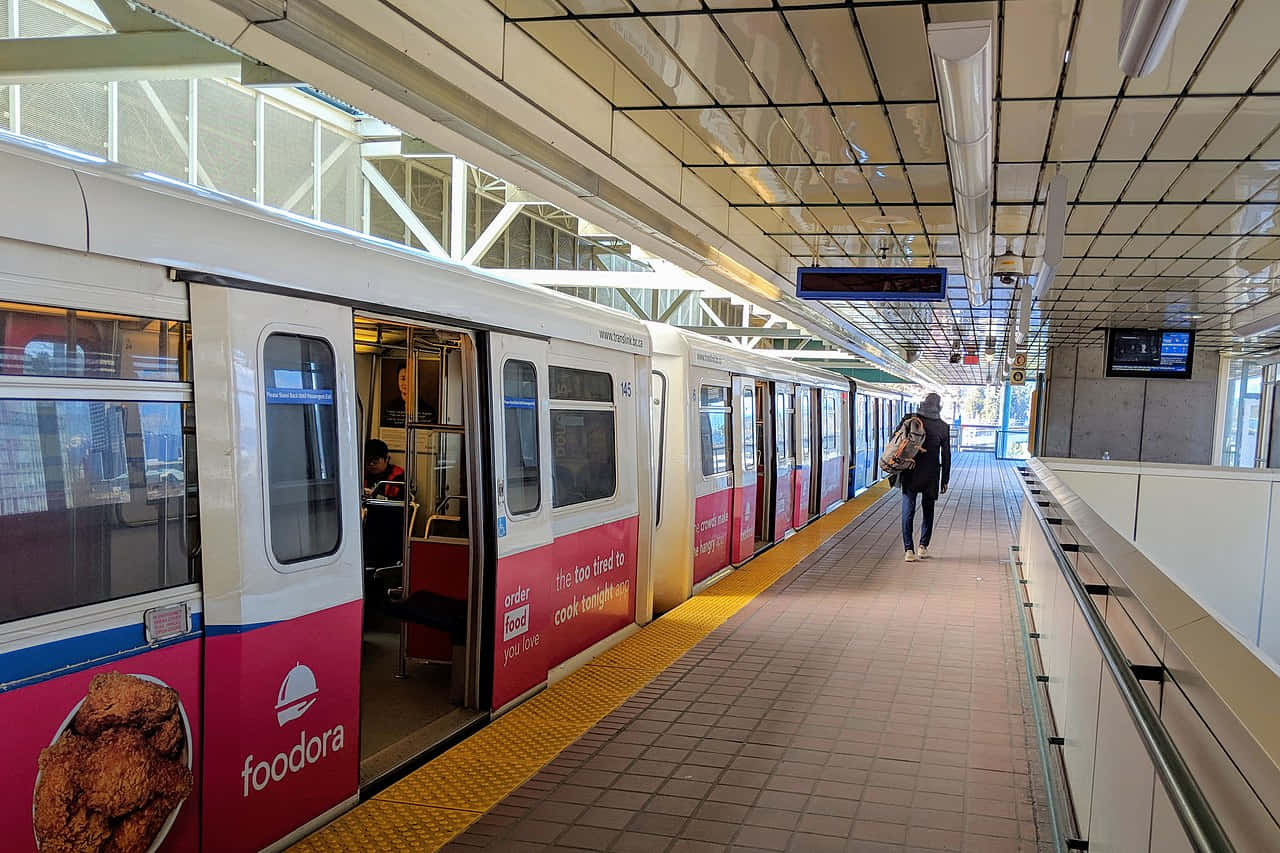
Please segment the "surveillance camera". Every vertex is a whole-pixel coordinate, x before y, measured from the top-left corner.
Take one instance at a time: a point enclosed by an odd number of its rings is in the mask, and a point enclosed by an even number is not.
[[[1003,274],[999,276],[1000,282],[1005,285],[1014,285],[1017,281],[1017,276],[1010,274]]]
[[[956,364],[960,363],[961,359],[961,354],[958,352],[952,352],[949,357],[949,362],[952,364]]]

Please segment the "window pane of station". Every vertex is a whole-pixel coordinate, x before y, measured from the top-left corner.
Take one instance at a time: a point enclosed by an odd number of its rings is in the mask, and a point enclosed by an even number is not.
[[[723,411],[702,411],[700,415],[702,474],[706,476],[724,473],[730,470],[728,433],[729,414]]]
[[[610,374],[594,371],[552,366],[549,370],[551,399],[613,403],[612,380]]]
[[[333,553],[338,547],[341,536],[337,426],[335,399],[336,373],[333,353],[328,343],[320,339],[288,334],[270,334],[264,345],[262,362],[266,389],[266,423],[265,450],[268,481],[270,539],[273,553],[280,563],[293,563]]]
[[[506,500],[508,513],[513,515],[535,512],[540,504],[540,476],[536,369],[530,362],[510,360],[503,367],[503,398],[506,468]]]
[[[701,390],[700,405],[703,407],[728,407],[730,404],[730,388],[718,386],[702,386]]]
[[[6,550],[0,565],[0,622],[7,621],[198,581],[199,560],[193,429],[184,430],[192,421],[191,405],[178,402],[136,402],[49,400],[0,400],[0,539]]]
[[[615,493],[616,476],[614,412],[608,411],[553,409],[551,413],[551,434],[554,462],[553,507],[562,507],[610,497]]]
[[[189,336],[186,322],[0,302],[0,374],[15,375],[110,379],[179,381],[187,378]]]

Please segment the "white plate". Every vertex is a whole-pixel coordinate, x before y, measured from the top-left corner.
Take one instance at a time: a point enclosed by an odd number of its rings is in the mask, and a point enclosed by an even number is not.
[[[186,798],[184,797],[172,810],[159,830],[156,837],[148,849],[147,853],[156,853],[171,829]],[[178,698],[178,710],[183,724],[185,739],[185,763],[189,771],[193,768],[193,756],[191,732],[187,716],[179,693]],[[49,746],[56,744],[71,724],[76,714],[87,699],[87,694],[71,710],[51,740]],[[170,686],[152,675],[139,673],[127,673],[127,675],[165,687]],[[39,787],[42,771],[38,771],[33,792],[32,812],[33,816],[33,834],[35,815],[35,791]],[[40,849],[40,839],[36,835],[36,847]]]

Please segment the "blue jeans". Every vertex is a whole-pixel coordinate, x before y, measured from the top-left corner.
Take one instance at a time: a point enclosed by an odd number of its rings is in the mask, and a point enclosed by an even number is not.
[[[903,491],[901,495],[901,509],[902,531],[904,550],[909,551],[914,550],[913,529],[916,510],[917,496],[921,496],[923,513],[920,543],[922,547],[927,547],[931,541],[936,497],[927,492],[922,493]]]

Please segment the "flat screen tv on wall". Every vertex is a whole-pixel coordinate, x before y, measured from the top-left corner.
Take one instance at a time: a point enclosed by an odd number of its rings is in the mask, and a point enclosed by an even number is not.
[[[1107,331],[1106,377],[1186,379],[1191,376],[1194,353],[1194,330],[1173,330],[1117,329]]]
[[[865,268],[808,267],[797,270],[796,294],[799,298],[812,300],[875,301],[944,301],[946,297],[947,270],[943,268],[906,267],[902,268]]]

